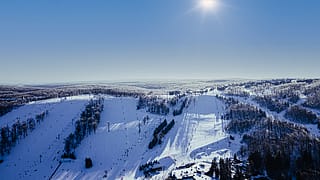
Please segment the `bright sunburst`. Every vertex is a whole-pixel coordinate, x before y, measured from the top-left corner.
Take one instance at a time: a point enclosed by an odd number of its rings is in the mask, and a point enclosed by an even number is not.
[[[218,4],[218,0],[198,0],[198,7],[202,9],[202,11],[208,12],[206,11],[211,11],[215,10],[218,6],[219,2]]]

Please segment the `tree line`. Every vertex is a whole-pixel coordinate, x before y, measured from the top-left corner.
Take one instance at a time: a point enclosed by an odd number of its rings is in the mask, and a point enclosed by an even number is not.
[[[309,135],[309,131],[304,127],[288,122],[277,120],[270,118],[263,118],[259,120],[256,120],[253,124],[252,131],[247,131],[247,133],[243,135],[242,142],[246,144],[241,147],[240,154],[244,157],[248,156],[247,162],[249,163],[247,174],[251,176],[263,175],[266,171],[269,178],[276,179],[290,179],[294,177],[298,178],[302,175],[308,179],[313,178],[320,175],[320,172],[318,168],[320,165],[320,142],[318,138]]]
[[[36,128],[36,124],[40,124],[45,118],[49,113],[48,110],[47,110],[38,114],[33,118],[28,118],[27,120],[23,121],[17,120],[10,128],[7,124],[7,126],[1,128],[0,136],[0,152],[1,156],[5,156],[5,153],[9,154],[12,147],[14,147],[19,139],[24,138]]]
[[[185,98],[182,102],[180,108],[179,109],[175,109],[173,112],[173,116],[177,116],[182,114],[183,110],[186,106],[188,101],[188,98]]]
[[[147,112],[149,112],[153,114],[163,115],[167,115],[169,113],[170,109],[167,104],[166,100],[159,98],[155,96],[139,96],[138,102],[137,105],[137,110],[145,108],[147,108]]]
[[[320,175],[320,142],[318,137],[311,135],[307,128],[301,125],[285,121],[278,120],[274,118],[265,116],[261,111],[248,108],[242,105],[229,105],[233,111],[227,113],[227,116],[232,117],[230,123],[227,127],[227,131],[234,133],[244,133],[241,141],[243,144],[238,153],[241,157],[246,159],[245,163],[242,166],[246,167],[244,173],[245,177],[265,176],[265,171],[268,178],[275,179],[290,179],[294,178],[301,179],[317,179]],[[314,122],[315,116],[310,112],[298,106],[294,106],[288,110],[290,115],[295,117],[297,121],[304,122]],[[234,109],[238,107],[238,110]]]
[[[304,124],[318,124],[318,128],[320,129],[320,118],[318,118],[316,114],[311,111],[308,110],[299,106],[291,106],[287,111],[285,115],[285,117],[295,122],[301,123]]]
[[[150,143],[149,142],[148,148],[151,149],[158,144],[161,144],[162,142],[162,138],[171,130],[175,123],[174,118],[168,125],[166,119],[161,123],[160,123],[158,127],[157,126],[153,133],[153,138]]]
[[[75,159],[75,153],[74,153],[76,148],[81,142],[84,138],[93,132],[95,133],[98,125],[100,121],[100,115],[103,110],[103,104],[104,98],[100,97],[97,99],[92,99],[90,100],[88,105],[86,105],[85,109],[81,114],[80,119],[75,122],[75,130],[74,132],[69,134],[69,136],[65,139],[64,144],[65,144],[64,149],[64,153],[61,158],[70,158]]]
[[[222,115],[222,119],[226,119],[231,120],[227,126],[226,129],[227,131],[235,133],[243,133],[250,130],[250,129],[256,125],[259,120],[266,117],[266,113],[260,109],[253,106],[247,104],[237,103],[236,104],[230,105],[228,112],[224,115]]]
[[[289,107],[289,103],[287,101],[283,100],[281,100],[275,99],[269,96],[258,96],[254,98],[255,101],[263,107],[265,107],[272,111],[279,113],[283,111]]]

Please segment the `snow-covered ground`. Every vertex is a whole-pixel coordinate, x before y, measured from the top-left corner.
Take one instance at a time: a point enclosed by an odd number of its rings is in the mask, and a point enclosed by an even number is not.
[[[210,163],[213,157],[228,156],[236,151],[236,149],[228,149],[229,145],[227,140],[229,136],[222,131],[223,124],[220,118],[220,114],[224,112],[224,104],[213,96],[196,96],[190,105],[182,115],[174,117],[171,115],[165,116],[161,116],[149,114],[142,110],[137,111],[136,106],[137,100],[132,98],[113,98],[105,100],[105,107],[101,118],[101,122],[97,132],[85,139],[76,151],[77,159],[70,162],[63,163],[54,177],[54,179],[100,179],[105,176],[108,179],[138,179],[144,177],[142,173],[138,171],[139,166],[153,160],[158,160],[161,166],[164,166],[164,171],[152,178],[157,179],[163,179],[176,167],[196,160],[197,162],[206,161]],[[152,138],[153,131],[165,118],[168,121],[175,120],[176,124],[164,138],[163,143],[150,150],[148,149],[148,145]],[[84,159],[89,156],[93,161],[94,167],[90,169],[84,169]],[[144,125],[142,120],[147,115],[151,118]],[[141,127],[141,131],[139,134],[139,122]],[[207,153],[207,155],[198,155],[202,153]],[[108,125],[110,125],[110,131],[108,131]]]
[[[64,137],[74,130],[73,120],[77,119],[91,96],[80,96],[78,97],[73,97],[65,99],[42,101],[39,103],[32,103],[16,109],[0,118],[1,125],[9,125],[15,122],[17,118],[22,121],[34,116],[38,113],[48,109],[49,113],[42,123],[36,125],[36,128],[25,137],[20,139],[17,144],[13,147],[9,155],[4,156],[4,162],[0,166],[0,174],[5,176],[1,178],[8,179],[48,179],[58,164],[64,147]]]
[[[49,111],[48,117],[31,133],[26,138],[19,141],[10,154],[4,157],[4,161],[0,166],[0,174],[5,174],[7,179],[47,179],[52,175],[52,179],[143,179],[144,175],[139,170],[139,166],[154,160],[158,160],[163,170],[152,179],[162,179],[166,177],[178,167],[190,163],[195,163],[195,167],[201,167],[206,170],[214,157],[230,157],[240,148],[239,139],[230,143],[229,136],[223,130],[228,122],[222,121],[220,117],[225,111],[225,105],[212,94],[208,95],[190,96],[191,102],[181,115],[173,117],[171,110],[169,115],[163,116],[147,113],[144,109],[136,110],[137,99],[126,97],[106,97],[104,101],[104,110],[101,115],[101,121],[96,132],[85,138],[76,150],[76,160],[63,160],[60,166],[59,162],[64,146],[64,138],[74,130],[73,120],[78,118],[90,97],[77,97],[34,102],[16,109],[0,118],[1,126],[12,123],[18,118],[25,119],[45,110]],[[164,136],[162,144],[155,146],[152,150],[148,149],[148,145],[152,138],[153,130],[165,119],[169,122],[174,118],[175,126]],[[93,168],[85,169],[85,157],[90,157],[93,162]],[[146,116],[150,117],[146,122],[142,121]]]

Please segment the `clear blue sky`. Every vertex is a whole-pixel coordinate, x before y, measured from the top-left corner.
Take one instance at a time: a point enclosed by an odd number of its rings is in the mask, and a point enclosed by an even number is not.
[[[289,77],[320,77],[320,0],[220,0],[219,7],[210,12],[205,13],[195,7],[197,0],[0,0],[0,83],[28,83],[115,80],[154,79],[191,79],[205,78],[210,79],[233,78],[266,78]]]

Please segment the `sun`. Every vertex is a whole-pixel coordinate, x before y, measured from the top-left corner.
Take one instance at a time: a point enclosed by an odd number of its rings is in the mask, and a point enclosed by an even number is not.
[[[194,14],[194,13],[198,14],[201,18],[201,22],[203,22],[208,18],[213,18],[217,20],[219,19],[219,16],[220,12],[225,8],[223,7],[227,7],[225,3],[221,0],[193,0],[192,3],[192,7],[186,12],[187,14],[191,13]]]
[[[218,6],[219,4],[218,0],[198,0],[198,7],[203,11],[208,12],[206,11],[211,11],[215,10]]]

